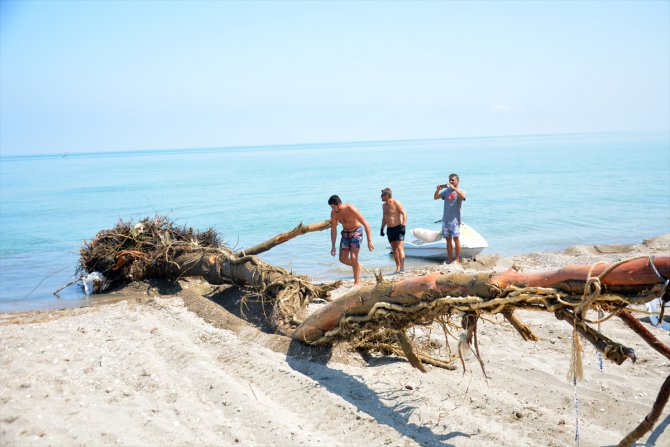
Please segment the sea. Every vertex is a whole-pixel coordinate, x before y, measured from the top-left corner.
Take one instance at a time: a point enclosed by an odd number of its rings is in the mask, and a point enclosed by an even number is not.
[[[450,173],[457,173],[467,197],[462,210],[463,220],[483,235],[490,245],[483,253],[510,256],[534,252],[558,251],[577,244],[637,244],[649,238],[670,232],[670,135],[666,132],[636,132],[350,142],[338,143],[53,154],[49,155],[0,156],[0,312],[85,306],[99,298],[86,296],[78,283],[54,295],[55,291],[75,278],[81,244],[120,221],[133,221],[165,214],[177,224],[204,230],[213,227],[229,247],[241,249],[263,242],[300,224],[318,223],[329,218],[328,199],[333,193],[357,207],[371,225],[375,251],[360,250],[365,276],[378,269],[388,274],[395,269],[386,238],[379,235],[382,215],[381,189],[389,186],[408,212],[408,228],[439,229],[443,203],[432,199],[437,184],[446,183]],[[330,234],[329,230],[301,235],[260,255],[263,260],[320,281],[351,278],[351,269],[330,255]],[[408,268],[432,263],[408,258]]]

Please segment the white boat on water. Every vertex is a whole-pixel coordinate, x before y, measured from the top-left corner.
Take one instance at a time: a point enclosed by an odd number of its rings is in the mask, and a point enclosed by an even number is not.
[[[405,241],[404,246],[405,256],[414,257],[428,258],[438,260],[447,260],[446,241],[441,232],[422,228],[416,228],[409,231],[415,238],[411,241]],[[489,246],[486,240],[475,230],[462,222],[460,228],[461,258],[473,258],[485,248]]]

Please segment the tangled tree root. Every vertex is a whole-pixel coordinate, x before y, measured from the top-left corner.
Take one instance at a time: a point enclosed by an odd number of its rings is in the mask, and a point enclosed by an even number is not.
[[[157,216],[153,218],[146,218],[135,224],[121,221],[112,229],[100,231],[92,241],[84,243],[81,250],[79,272],[96,272],[104,274],[112,288],[134,281],[155,278],[165,278],[175,280],[185,276],[200,276],[212,284],[232,283],[259,297],[272,307],[270,321],[275,330],[288,335],[301,322],[299,316],[311,300],[318,298],[325,299],[333,288],[338,287],[339,283],[322,286],[312,284],[307,278],[294,275],[282,268],[265,263],[255,256],[236,253],[220,242],[218,234],[212,229],[200,233],[190,228],[177,226],[166,217]]]
[[[137,280],[153,277],[159,277],[171,269],[166,267],[173,263],[175,258],[197,249],[208,248],[225,249],[216,231],[210,228],[202,233],[183,226],[178,226],[165,216],[157,216],[153,218],[145,218],[134,224],[132,221],[125,222],[120,220],[114,228],[100,231],[90,242],[85,241],[80,251],[79,273],[102,272],[112,288]]]

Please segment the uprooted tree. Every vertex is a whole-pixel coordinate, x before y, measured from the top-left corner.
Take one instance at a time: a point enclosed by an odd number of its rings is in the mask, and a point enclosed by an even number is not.
[[[589,342],[608,359],[620,365],[627,359],[636,360],[634,351],[597,331],[590,325],[617,316],[658,352],[670,360],[670,349],[653,336],[631,313],[633,305],[645,303],[660,296],[666,303],[670,298],[667,279],[670,275],[670,257],[638,257],[610,265],[570,266],[553,272],[528,274],[511,270],[502,273],[452,274],[434,273],[393,283],[386,282],[379,273],[376,285],[362,287],[350,292],[303,319],[306,306],[315,299],[328,299],[329,292],[340,284],[314,285],[306,278],[261,261],[256,255],[301,234],[330,228],[330,221],[309,225],[302,225],[246,250],[234,251],[221,242],[213,229],[200,232],[175,225],[166,217],[145,218],[136,224],[121,221],[112,229],[100,231],[92,241],[82,244],[79,273],[101,272],[113,287],[132,281],[154,278],[202,277],[212,284],[231,283],[259,297],[272,307],[271,322],[277,332],[308,344],[332,344],[343,340],[355,347],[406,356],[412,365],[425,372],[424,362],[451,369],[464,348],[472,344],[483,368],[477,342],[477,323],[480,316],[500,314],[527,340],[537,340],[531,329],[513,313],[520,309],[550,312],[573,327],[573,340],[570,379],[581,379],[581,337]],[[432,325],[438,322],[446,332],[455,329],[463,331],[457,356],[442,360],[417,350],[407,332],[416,327]],[[670,375],[662,385],[651,412],[619,445],[631,445],[654,426],[670,396]],[[596,321],[589,319],[588,311],[598,311],[608,315]]]
[[[265,263],[253,254],[233,251],[220,241],[215,231],[211,229],[201,232],[176,225],[165,216],[144,219],[135,224],[121,221],[112,229],[100,231],[90,243],[85,240],[80,252],[79,273],[101,272],[112,288],[134,281],[152,278],[178,279],[184,277],[201,277],[213,284],[232,283],[259,296],[272,307],[271,321],[279,333],[289,335],[298,322],[295,318],[309,302],[317,298],[327,299],[329,291],[339,284],[321,286],[312,284],[307,278],[292,274],[285,269]],[[329,221],[313,226],[299,226],[295,235],[305,232],[329,227]],[[265,252],[262,246],[256,246],[253,253]],[[266,249],[273,247],[272,240],[266,243]]]

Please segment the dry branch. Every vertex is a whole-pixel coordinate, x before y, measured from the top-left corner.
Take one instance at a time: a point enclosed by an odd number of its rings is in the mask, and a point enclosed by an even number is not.
[[[514,327],[524,340],[529,341],[538,341],[539,339],[526,324],[521,321],[514,313],[512,310],[506,310],[502,312],[506,320]]]
[[[403,332],[398,332],[397,337],[399,344],[405,356],[413,367],[414,367],[425,373],[427,372],[420,359],[414,351],[410,341],[406,334]]]
[[[316,224],[304,225],[301,223],[293,229],[287,232],[278,235],[269,240],[246,249],[242,250],[237,253],[239,256],[250,255],[256,255],[269,250],[275,246],[301,235],[305,234],[309,232],[320,231],[331,227],[330,219]]]
[[[623,439],[622,439],[618,445],[620,447],[630,447],[646,433],[651,430],[659,418],[670,397],[670,376],[668,376],[662,385],[650,412],[638,426]]]
[[[655,350],[670,360],[670,348],[657,339],[651,332],[642,325],[638,319],[634,317],[631,313],[625,310],[622,310],[616,315],[642,338]]]
[[[607,359],[612,361],[619,365],[629,358],[634,362],[637,360],[633,349],[613,341],[589,326],[585,322],[581,320],[570,310],[564,308],[556,311],[555,314],[558,320],[566,320],[573,327],[588,341],[599,351],[604,354]]]

